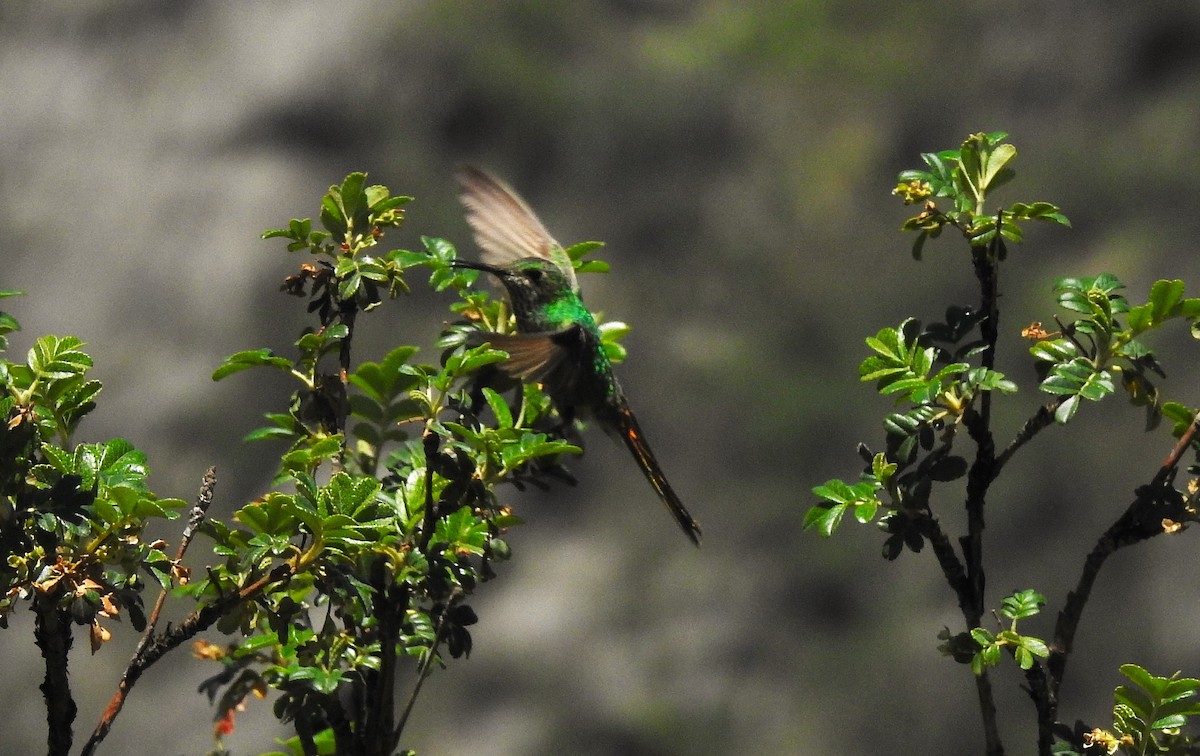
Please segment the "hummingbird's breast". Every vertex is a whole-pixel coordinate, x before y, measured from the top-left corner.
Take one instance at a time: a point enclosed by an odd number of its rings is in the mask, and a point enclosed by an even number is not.
[[[596,331],[597,327],[593,317],[580,298],[576,296],[560,297],[550,302],[543,310],[549,326],[548,330],[556,330],[578,324],[589,331]]]

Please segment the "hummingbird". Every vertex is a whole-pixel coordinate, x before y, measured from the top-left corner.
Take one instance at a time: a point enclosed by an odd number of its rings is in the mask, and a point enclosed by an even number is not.
[[[467,221],[484,256],[481,262],[456,260],[451,265],[483,271],[495,276],[505,288],[518,330],[515,334],[488,333],[492,346],[511,355],[498,367],[512,378],[542,383],[567,424],[579,409],[590,412],[605,430],[620,436],[648,481],[689,539],[699,547],[701,530],[670,485],[656,459],[619,384],[601,344],[601,334],[592,315],[583,302],[572,262],[562,246],[555,241],[525,201],[504,183],[476,167],[463,167],[458,174]]]

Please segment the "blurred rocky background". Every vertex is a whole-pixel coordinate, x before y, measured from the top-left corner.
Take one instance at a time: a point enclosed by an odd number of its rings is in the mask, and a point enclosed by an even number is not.
[[[219,466],[218,513],[225,515],[269,486],[275,449],[240,443],[264,411],[279,410],[292,387],[263,370],[214,384],[208,376],[226,354],[267,345],[285,354],[306,318],[277,285],[301,260],[258,238],[263,229],[316,214],[319,195],[353,169],[415,198],[406,227],[384,242],[412,249],[421,234],[447,237],[474,256],[451,176],[461,161],[487,166],[517,186],[561,242],[602,239],[614,272],[584,279],[589,305],[635,326],[620,376],[674,485],[706,530],[703,549],[689,547],[621,448],[592,431],[576,487],[510,497],[528,524],[510,533],[515,556],[478,595],[474,653],[427,684],[403,744],[425,754],[980,753],[982,741],[970,672],[938,655],[936,632],[962,620],[931,554],[882,561],[878,532],[848,523],[832,542],[799,532],[813,484],[858,474],[857,442],[879,445],[886,402],[856,380],[864,337],[911,314],[930,320],[978,298],[961,242],[941,239],[915,264],[898,227],[906,211],[889,193],[898,170],[919,165],[918,152],[956,147],[969,132],[1007,130],[1019,150],[1017,181],[1002,199],[1055,201],[1074,221],[1074,231],[1034,225],[1001,274],[1004,347],[999,365],[1023,390],[998,404],[1001,442],[1042,400],[1018,330],[1032,320],[1052,321],[1055,277],[1114,272],[1139,300],[1158,277],[1183,277],[1197,293],[1200,5],[1179,3],[808,0],[707,0],[215,2],[12,0],[0,6],[0,286],[29,292],[4,304],[22,323],[11,357],[44,332],[83,337],[106,387],[78,441],[126,436],[150,455],[156,492],[192,499],[206,465]],[[1070,429],[1046,431],[1013,462],[994,493],[986,540],[992,603],[1015,588],[1038,587],[1057,611],[1094,541],[1171,447],[1166,432],[1143,436],[1136,409],[1086,406]],[[1159,674],[1200,674],[1194,534],[1121,551],[1101,574],[1062,693],[1062,716],[1105,722],[1119,663],[1134,661]],[[201,753],[211,747],[211,710],[194,688],[216,668],[179,652],[140,681],[102,752]],[[10,683],[0,689],[2,753],[44,750],[39,665],[26,612],[0,638]],[[367,319],[357,357],[375,359],[396,343],[432,344],[447,301],[419,290]],[[127,627],[95,658],[80,641],[71,674],[80,704],[77,743],[91,730],[134,645]],[[1010,664],[994,677],[1010,752],[1033,752],[1034,717]],[[1194,341],[1176,332],[1151,343],[1165,357],[1171,398],[1198,405]],[[270,703],[253,703],[225,744],[241,755],[274,748]],[[938,502],[948,529],[960,526],[957,493]],[[1053,611],[1021,626],[1048,638]]]

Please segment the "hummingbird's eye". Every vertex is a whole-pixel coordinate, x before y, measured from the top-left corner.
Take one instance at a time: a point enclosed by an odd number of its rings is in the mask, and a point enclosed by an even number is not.
[[[534,268],[526,271],[526,276],[531,282],[536,284],[540,282],[542,278],[542,271],[538,269]]]

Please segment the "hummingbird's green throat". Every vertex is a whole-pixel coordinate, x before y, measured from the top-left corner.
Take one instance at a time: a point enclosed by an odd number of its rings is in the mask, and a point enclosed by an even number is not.
[[[588,409],[605,428],[618,434],[638,462],[640,469],[688,537],[699,546],[701,531],[666,480],[617,381],[601,343],[601,336],[593,316],[581,299],[573,263],[560,245],[553,239],[525,202],[502,182],[477,169],[468,167],[459,174],[467,220],[483,253],[484,262],[454,261],[453,266],[484,271],[496,276],[505,287],[517,325],[517,334],[487,334],[492,345],[510,355],[499,367],[515,378],[543,383],[563,418],[569,422],[578,408]]]

